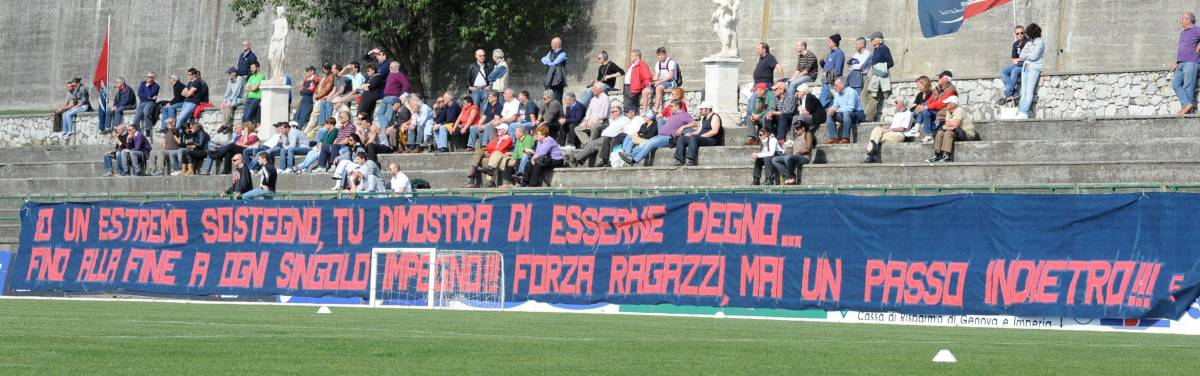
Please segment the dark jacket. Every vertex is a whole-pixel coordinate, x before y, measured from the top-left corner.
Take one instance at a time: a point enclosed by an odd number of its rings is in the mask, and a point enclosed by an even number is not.
[[[886,63],[887,68],[890,69],[894,66],[894,61],[890,49],[886,44],[881,43],[879,47],[875,48],[872,52],[868,60],[864,66],[864,69],[870,69],[873,65],[881,62]]]
[[[471,63],[466,68],[466,83],[468,87],[474,87],[474,83],[476,76],[478,73],[478,63]],[[484,68],[485,72],[484,77],[485,82],[490,86],[491,82],[489,79],[491,74],[494,69],[494,65],[492,61],[489,60],[484,62]]]
[[[278,174],[274,164],[267,163],[260,166],[259,173],[263,175],[260,179],[260,183],[266,186],[270,192],[276,192],[276,182]]]
[[[258,62],[257,57],[253,51],[244,51],[239,54],[239,58],[237,66],[237,76],[250,76],[250,64],[253,62]]]
[[[126,110],[136,108],[136,100],[133,91],[129,86],[125,86],[124,90],[117,90],[114,98],[113,105],[113,110]]]
[[[225,192],[225,194],[232,194],[237,193],[238,195],[243,194],[253,189],[251,178],[248,166],[243,163],[234,173],[236,174],[237,178]]]
[[[806,96],[806,102],[804,103],[804,107],[811,115],[813,124],[816,125],[824,124],[826,121],[826,113],[817,96],[810,94]],[[796,106],[799,107],[801,99],[797,96],[796,101]],[[797,107],[796,114],[801,113]],[[798,117],[793,119],[799,120]]]
[[[658,127],[656,121],[649,121],[641,126],[637,134],[640,138],[645,139],[649,139],[654,137],[658,135]]]
[[[189,135],[189,139],[184,144],[189,144],[194,146],[194,150],[208,150],[209,145],[210,141],[210,137],[202,127],[199,132]]]

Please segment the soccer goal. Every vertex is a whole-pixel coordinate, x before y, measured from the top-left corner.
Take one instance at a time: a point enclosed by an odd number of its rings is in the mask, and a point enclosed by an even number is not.
[[[373,307],[414,307],[468,309],[503,309],[505,300],[503,256],[499,251],[465,250],[444,250],[432,248],[374,248],[371,252],[369,290],[369,304]]]

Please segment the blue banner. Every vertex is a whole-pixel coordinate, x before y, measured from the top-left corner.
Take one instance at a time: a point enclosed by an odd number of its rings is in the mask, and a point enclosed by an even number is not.
[[[942,35],[957,32],[963,23],[967,1],[961,0],[918,0],[917,13],[924,38],[931,38]]]
[[[503,258],[506,300],[572,304],[652,304],[902,312],[907,313],[1077,317],[1082,318],[1178,318],[1200,294],[1200,233],[1192,220],[1200,208],[1197,194],[1158,193],[1122,195],[954,195],[925,197],[739,194],[691,195],[635,199],[516,196],[489,198],[403,198],[306,201],[193,201],[134,203],[119,202],[27,204],[22,208],[21,245],[10,270],[9,289],[35,291],[122,291],[186,295],[236,294],[240,296],[365,297],[368,293],[370,251],[377,246],[499,251]],[[380,285],[416,294],[429,289],[428,256],[404,255],[380,259]],[[498,263],[463,258],[438,280],[466,292],[499,285],[479,269]]]
[[[4,295],[5,288],[4,287],[6,279],[7,271],[8,270],[11,258],[11,253],[8,251],[0,250],[0,296]]]

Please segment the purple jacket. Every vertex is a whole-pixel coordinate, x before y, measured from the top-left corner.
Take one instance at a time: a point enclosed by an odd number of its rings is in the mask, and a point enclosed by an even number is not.
[[[147,153],[152,149],[150,144],[143,134],[139,131],[132,136],[132,140],[128,144],[128,149],[133,150],[142,151]]]
[[[543,157],[549,154],[551,160],[563,160],[564,158],[563,154],[557,142],[551,137],[546,137],[536,145],[534,156]]]
[[[401,72],[396,72],[398,73],[388,75],[384,89],[384,96],[399,96],[410,91],[410,84],[405,74]]]

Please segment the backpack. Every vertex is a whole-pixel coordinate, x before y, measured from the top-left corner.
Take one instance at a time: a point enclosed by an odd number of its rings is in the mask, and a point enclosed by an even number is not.
[[[422,189],[431,189],[431,186],[429,182],[423,179],[411,179],[410,184],[413,190]]]
[[[683,77],[682,70],[679,64],[672,59],[668,58],[664,63],[668,66],[674,61],[676,66],[674,72],[673,81],[676,87],[682,87],[683,83]]]

